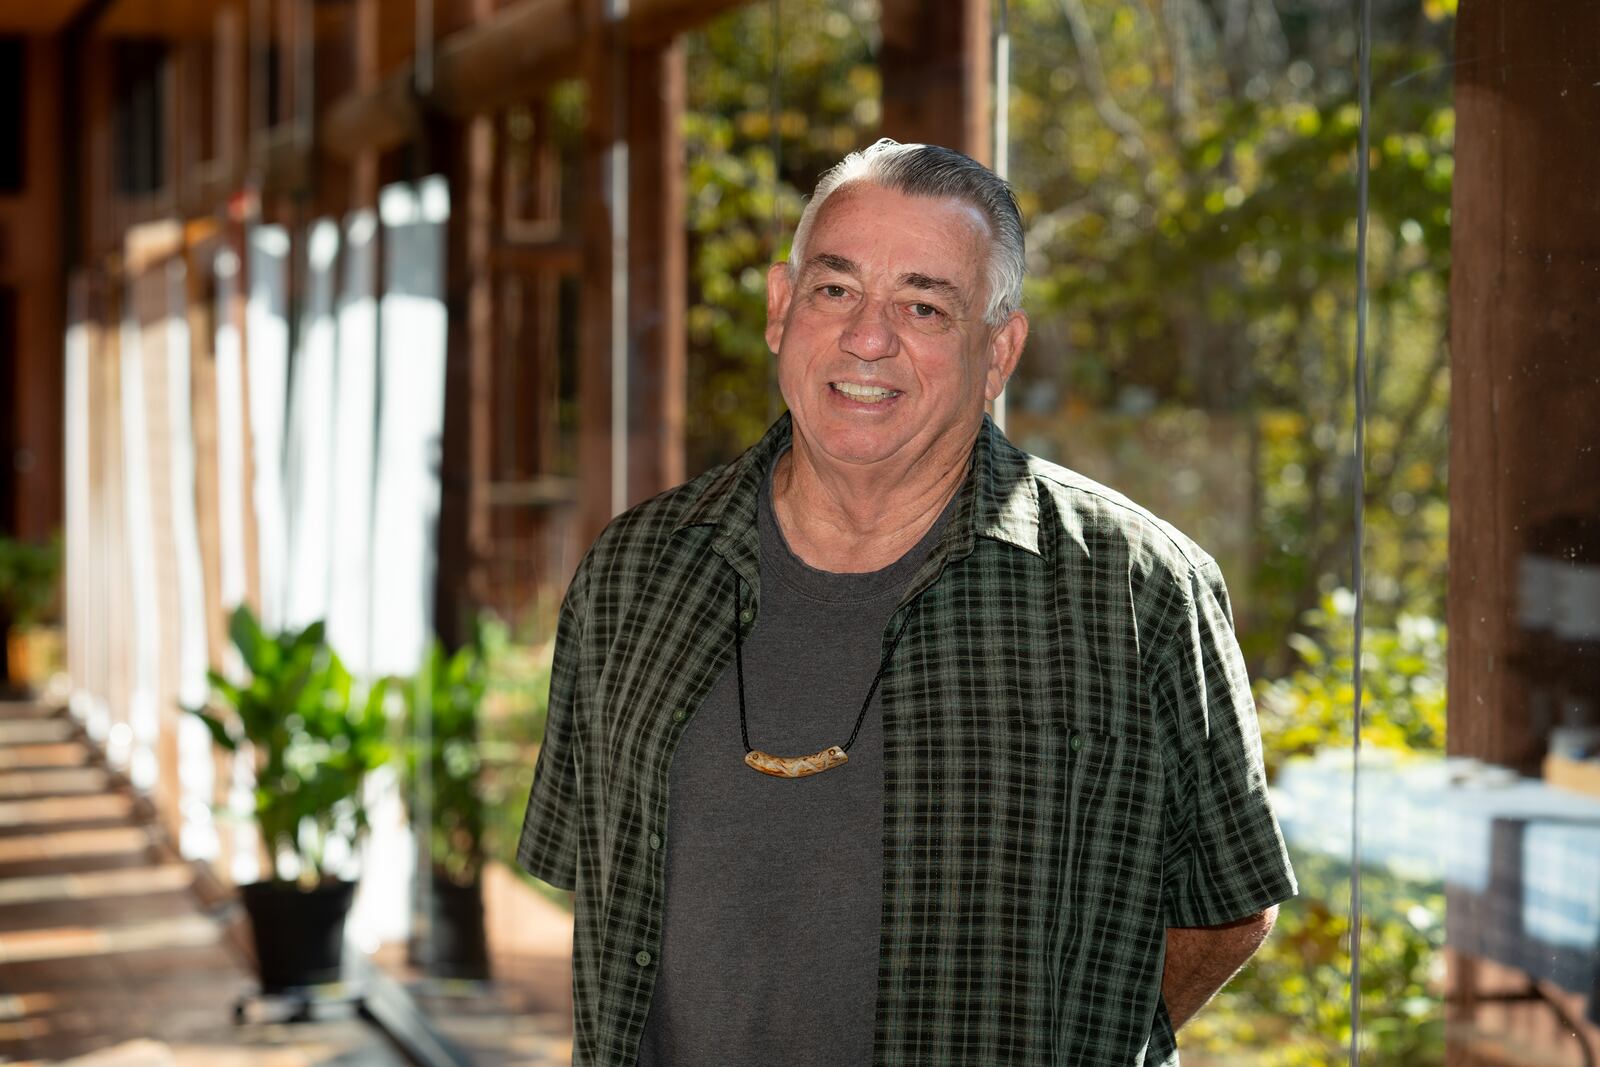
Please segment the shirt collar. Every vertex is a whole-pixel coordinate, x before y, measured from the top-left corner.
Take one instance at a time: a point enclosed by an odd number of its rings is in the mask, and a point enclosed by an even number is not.
[[[972,464],[947,526],[929,561],[938,566],[971,553],[977,537],[996,540],[1040,556],[1040,508],[1036,483],[1030,473],[1027,455],[1011,444],[986,414],[974,444]],[[758,443],[712,478],[684,513],[677,530],[695,526],[715,526],[714,545],[753,584],[759,567],[759,539],[756,508],[761,481],[771,464],[792,441],[792,416],[786,412],[770,427]]]

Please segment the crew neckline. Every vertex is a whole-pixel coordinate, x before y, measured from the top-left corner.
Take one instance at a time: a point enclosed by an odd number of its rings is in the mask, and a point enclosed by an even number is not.
[[[762,568],[795,592],[815,600],[839,603],[866,602],[900,591],[911,579],[915,570],[930,554],[952,513],[960,492],[954,494],[922,538],[895,561],[878,570],[866,572],[832,572],[813,567],[798,556],[788,542],[777,519],[772,488],[777,464],[784,453],[780,452],[769,465],[758,490],[758,526],[760,534]]]

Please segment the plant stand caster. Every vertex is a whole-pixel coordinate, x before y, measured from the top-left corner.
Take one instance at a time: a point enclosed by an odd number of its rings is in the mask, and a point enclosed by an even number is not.
[[[240,997],[233,1005],[233,1019],[237,1026],[248,1022],[267,1023],[301,1023],[336,1017],[351,1017],[363,1011],[365,997],[362,990],[347,983],[332,983],[323,985],[306,986],[257,991]]]

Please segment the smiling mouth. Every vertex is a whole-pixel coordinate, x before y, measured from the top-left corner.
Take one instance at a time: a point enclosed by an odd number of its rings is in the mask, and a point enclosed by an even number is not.
[[[863,385],[847,382],[837,381],[830,383],[830,387],[840,394],[854,401],[871,404],[881,403],[899,395],[899,391],[879,386]]]

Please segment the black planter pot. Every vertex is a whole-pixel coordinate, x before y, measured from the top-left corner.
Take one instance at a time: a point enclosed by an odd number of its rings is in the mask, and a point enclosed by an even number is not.
[[[454,884],[437,871],[431,877],[429,898],[419,915],[424,921],[422,929],[411,939],[408,953],[411,964],[428,974],[446,978],[485,980],[490,976],[481,881],[465,887]]]
[[[340,981],[344,927],[356,887],[354,882],[332,881],[311,890],[302,890],[292,883],[258,882],[239,887],[251,923],[257,957],[258,973],[263,992],[268,993]]]

